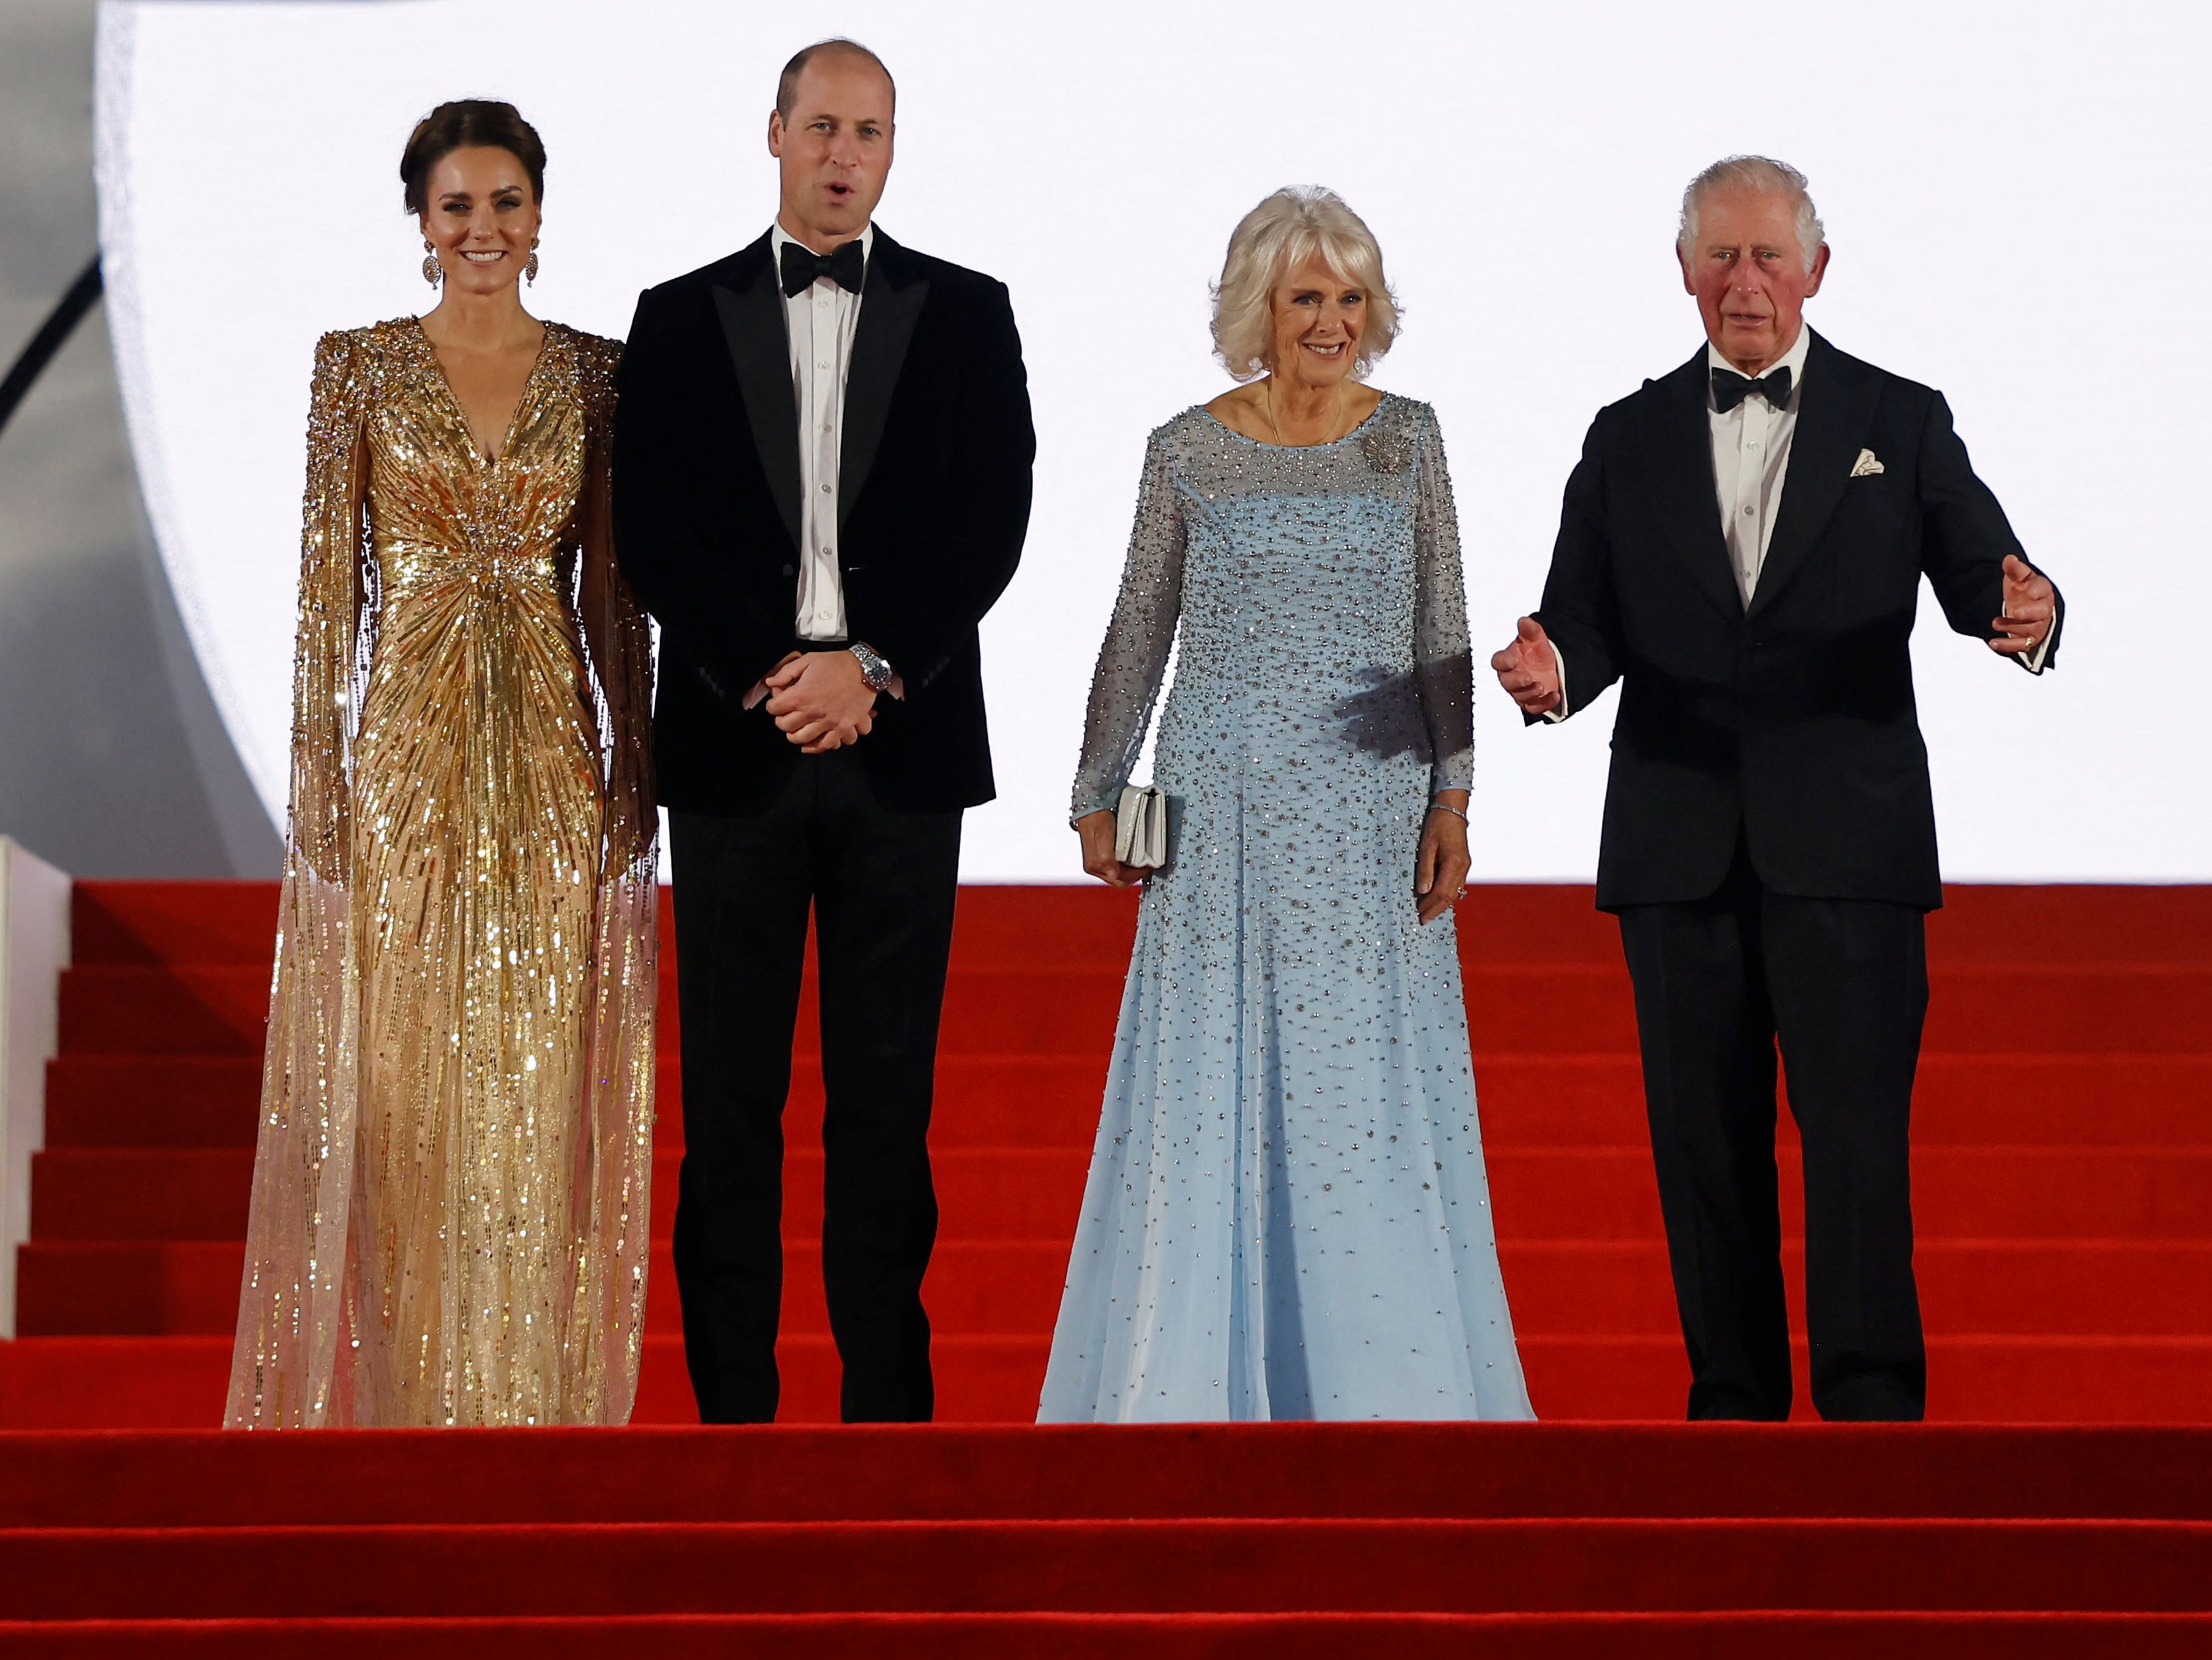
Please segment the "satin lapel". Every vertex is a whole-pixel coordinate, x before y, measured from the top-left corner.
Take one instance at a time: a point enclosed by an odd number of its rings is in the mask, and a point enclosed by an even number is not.
[[[1712,462],[1711,427],[1707,407],[1707,356],[1703,346],[1690,362],[1651,385],[1645,416],[1648,483],[1673,546],[1698,587],[1732,621],[1745,613],[1720,521]]]
[[[879,447],[890,406],[917,319],[931,285],[915,272],[903,249],[878,229],[874,240],[847,379],[839,476],[839,515],[841,529],[862,491]]]
[[[750,429],[772,496],[794,548],[799,545],[800,470],[798,435],[799,415],[789,356],[788,325],[773,261],[766,257],[767,239],[763,238],[759,271],[752,282],[740,289],[715,283],[712,294],[742,393]]]
[[[1769,607],[1806,562],[1844,495],[1852,467],[1879,401],[1880,383],[1858,363],[1837,351],[1815,332],[1809,345],[1800,408],[1784,481],[1781,503],[1749,610],[1753,616]]]

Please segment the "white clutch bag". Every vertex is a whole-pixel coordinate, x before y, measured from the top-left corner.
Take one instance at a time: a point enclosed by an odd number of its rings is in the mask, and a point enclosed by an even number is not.
[[[1156,787],[1124,786],[1116,808],[1115,859],[1123,865],[1140,868],[1158,868],[1168,863],[1168,797]]]

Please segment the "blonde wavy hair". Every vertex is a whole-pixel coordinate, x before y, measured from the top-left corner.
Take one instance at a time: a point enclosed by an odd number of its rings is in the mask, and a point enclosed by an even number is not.
[[[1340,280],[1365,293],[1368,314],[1351,374],[1362,378],[1392,345],[1400,325],[1400,307],[1386,280],[1380,247],[1366,225],[1334,192],[1318,186],[1296,186],[1273,192],[1245,216],[1232,232],[1222,274],[1213,287],[1212,328],[1217,356],[1235,380],[1248,382],[1269,371],[1273,290],[1290,273],[1316,255]]]

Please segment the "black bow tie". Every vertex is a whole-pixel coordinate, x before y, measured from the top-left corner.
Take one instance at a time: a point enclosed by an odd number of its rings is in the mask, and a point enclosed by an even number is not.
[[[1723,368],[1713,368],[1710,373],[1715,408],[1720,412],[1729,412],[1738,407],[1751,392],[1758,392],[1778,411],[1785,408],[1791,392],[1792,374],[1786,366],[1774,369],[1763,377],[1753,379]]]
[[[861,242],[856,238],[840,246],[827,256],[819,255],[796,240],[786,240],[781,246],[781,280],[785,296],[795,296],[825,274],[847,291],[857,294],[862,290],[865,271],[865,257]]]

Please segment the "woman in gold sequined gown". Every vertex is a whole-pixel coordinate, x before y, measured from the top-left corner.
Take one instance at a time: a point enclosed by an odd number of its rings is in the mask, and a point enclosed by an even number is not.
[[[536,240],[544,152],[509,106],[444,105],[418,128],[401,168],[446,294],[430,315],[325,336],[314,364],[296,661],[290,817],[247,1252],[226,1422],[234,1426],[623,1422],[634,1399],[645,1298],[654,1047],[657,849],[645,733],[651,696],[648,635],[611,558],[606,471],[617,344],[527,317],[516,283]]]

